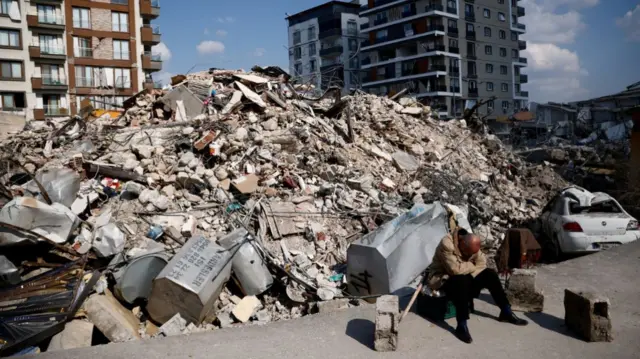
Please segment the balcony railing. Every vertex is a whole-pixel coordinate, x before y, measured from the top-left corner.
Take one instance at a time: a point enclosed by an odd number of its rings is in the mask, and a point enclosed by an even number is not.
[[[51,55],[63,55],[65,54],[64,47],[62,46],[52,46],[41,44],[36,43],[31,46],[37,47],[40,49],[40,53],[42,54]]]
[[[128,51],[114,51],[113,54],[113,59],[116,60],[130,60],[130,52]]]
[[[410,17],[411,16],[416,15],[416,9],[414,8],[408,11],[403,11],[401,15],[402,15],[402,18]]]
[[[154,54],[150,52],[145,52],[144,55],[150,57],[150,60],[156,62],[162,62],[162,58],[161,54]]]
[[[122,89],[126,89],[131,88],[131,82],[129,78],[127,77],[118,77],[115,82],[115,88]]]
[[[93,77],[76,77],[75,79],[75,83],[76,87],[83,87],[88,88],[95,87],[95,82]]]
[[[425,47],[425,51],[429,52],[436,51],[446,51],[446,49],[445,45],[432,45],[430,46],[428,45]]]
[[[467,78],[472,79],[477,79],[478,77],[477,73],[472,73],[474,74],[467,74]]]
[[[374,20],[374,26],[376,26],[384,24],[388,22],[388,18],[381,18],[383,19],[378,19]]]
[[[430,4],[425,7],[425,12],[438,11],[444,11],[444,9],[443,5],[439,4]]]
[[[335,53],[342,53],[343,49],[343,46],[341,45],[337,45],[333,46],[327,47],[320,49],[320,56],[324,56]]]
[[[42,79],[42,83],[43,85],[56,86],[67,85],[67,82],[65,76],[46,74],[42,74],[41,79]]]
[[[59,116],[66,115],[67,113],[67,109],[56,105],[45,105],[43,107],[45,115],[50,116]]]
[[[520,17],[525,16],[525,8],[521,6],[517,6],[517,16]]]
[[[448,27],[447,29],[447,33],[449,36],[458,37],[459,33],[459,29],[456,27]]]
[[[361,24],[360,29],[363,30],[367,29],[371,26],[370,25],[369,23],[364,23],[366,24]]]
[[[78,57],[91,58],[93,57],[93,52],[92,48],[79,47],[75,47],[77,48],[74,48],[74,57]]]
[[[450,92],[457,93],[461,92],[460,91],[460,87],[458,86],[450,86],[449,88]]]
[[[442,64],[433,64],[428,68],[427,72],[444,71],[446,71],[446,65]]]
[[[529,97],[529,95],[528,91],[520,91],[519,93],[520,97]]]
[[[73,20],[73,27],[76,28],[87,29],[91,29],[91,23],[88,19],[86,20]]]
[[[65,25],[64,18],[63,16],[53,15],[55,14],[50,14],[42,12],[36,12],[28,15],[36,16],[38,21],[38,23],[42,24],[55,25]]]
[[[518,62],[527,64],[528,62],[527,58],[519,57],[518,60]]]
[[[475,88],[469,88],[468,91],[469,97],[478,97],[478,89],[477,87]]]
[[[128,5],[128,0],[110,0],[111,4],[124,5]]]
[[[466,39],[469,40],[474,40],[476,39],[476,35],[475,31],[473,32],[468,32],[467,30],[466,35]]]
[[[447,7],[446,9],[446,13],[447,12],[451,14],[457,14],[457,8],[451,7]]]
[[[465,13],[465,20],[468,21],[475,22],[475,14],[473,13]]]
[[[528,75],[524,74],[521,74],[520,77],[520,82],[523,83],[528,83]]]
[[[361,65],[367,65],[371,64],[372,60],[371,62],[371,58],[364,58],[361,63]]]
[[[460,73],[460,68],[458,67],[450,67],[449,70],[449,74],[452,76],[458,76]]]
[[[526,43],[526,41],[519,40],[518,43],[519,49],[521,50],[525,50],[527,48]]]
[[[160,8],[160,0],[151,0],[151,6],[155,8]]]
[[[452,53],[459,54],[460,52],[460,51],[459,47],[455,47],[449,46],[449,52]]]
[[[516,28],[523,30],[526,30],[526,25],[520,23],[516,23],[518,24],[515,24]]]
[[[434,31],[443,31],[445,30],[445,26],[441,24],[433,24],[427,27],[427,32]]]

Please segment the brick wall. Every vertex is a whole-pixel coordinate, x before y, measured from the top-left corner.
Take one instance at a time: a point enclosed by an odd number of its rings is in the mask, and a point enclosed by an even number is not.
[[[99,31],[112,31],[112,23],[111,10],[107,9],[91,8],[91,15],[92,29]]]
[[[93,57],[96,59],[106,59],[110,60],[113,59],[113,38],[106,38],[101,40],[97,37],[92,37]]]

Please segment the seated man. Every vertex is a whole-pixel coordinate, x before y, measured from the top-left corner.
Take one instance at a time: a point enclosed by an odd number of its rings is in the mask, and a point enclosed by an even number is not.
[[[467,343],[472,343],[472,338],[466,323],[469,318],[470,304],[482,289],[488,289],[501,311],[499,318],[500,322],[507,322],[517,325],[527,325],[527,321],[519,318],[513,313],[497,273],[493,270],[486,268],[486,257],[480,250],[481,242],[479,237],[469,233],[463,229],[458,229],[451,235],[445,236],[437,248],[432,263],[429,267],[428,285],[433,290],[439,290],[445,293],[455,306],[456,310],[457,327],[455,333],[458,338]]]

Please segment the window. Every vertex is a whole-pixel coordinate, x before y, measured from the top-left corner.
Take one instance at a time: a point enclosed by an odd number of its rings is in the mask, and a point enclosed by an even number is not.
[[[403,14],[410,13],[411,11],[411,4],[407,4],[403,6]]]
[[[311,59],[309,63],[310,71],[311,72],[315,72],[317,70],[316,67],[316,61],[315,59]]]
[[[358,67],[358,60],[359,60],[357,56],[355,56],[349,59],[349,67],[353,69],[357,69]]]
[[[411,23],[407,23],[403,25],[404,29],[405,36],[409,36],[413,35],[413,28]]]
[[[491,37],[491,28],[487,27],[484,27],[484,36],[487,37]]]
[[[500,49],[499,47],[499,54],[501,57],[505,57],[507,56],[507,52],[506,48],[501,47]]]
[[[459,92],[460,90],[460,86],[459,79],[457,78],[451,78],[450,80],[450,84],[452,88],[452,92]]]
[[[477,90],[477,82],[472,80],[468,82],[468,86],[470,91],[476,92]]]
[[[128,32],[128,13],[112,12],[112,31],[117,32]]]
[[[457,22],[458,21],[449,19],[448,22],[448,26],[450,32],[453,29],[457,30]]]
[[[468,62],[467,65],[468,69],[467,73],[468,77],[470,75],[476,75],[476,63],[474,62]]]
[[[26,108],[25,95],[24,93],[16,92],[5,92],[0,94],[0,108],[3,108],[9,110],[22,109]]]
[[[315,56],[317,53],[316,44],[317,43],[313,42],[308,45],[308,55],[311,56]]]
[[[504,22],[506,21],[506,18],[504,13],[500,12],[499,11],[498,16],[499,21]]]
[[[358,43],[357,39],[349,39],[348,41],[348,45],[349,51],[350,51],[354,52],[358,50]]]
[[[519,84],[515,84],[514,87],[516,93],[519,93],[521,90],[521,85]],[[514,106],[517,108],[521,107],[518,105],[519,106]]]
[[[295,44],[299,44],[301,41],[301,36],[300,31],[295,31],[293,34],[293,43]]]
[[[301,48],[302,47],[297,47],[295,48],[294,49],[294,59],[298,60],[299,59],[300,59],[302,55]]]
[[[467,23],[466,25],[466,29],[467,33],[473,33],[475,32],[474,25],[470,23]]]
[[[386,68],[384,67],[378,67],[376,71],[377,71],[377,75],[380,76],[385,76],[386,72]]]
[[[499,38],[502,39],[506,39],[506,32],[503,30],[499,30]]]
[[[490,55],[492,55],[492,46],[490,45],[485,45],[485,54]]]
[[[77,57],[92,57],[92,52],[91,39],[87,38],[73,37],[74,49],[74,56]]]
[[[99,69],[89,66],[75,66],[75,78],[77,87],[94,87],[94,73]]]
[[[487,102],[487,107],[489,111],[493,111],[494,107],[494,102],[495,101],[491,100]]]
[[[504,92],[508,92],[508,84],[506,83],[502,83],[501,86],[501,91]]]
[[[512,22],[514,25],[518,23],[517,18],[517,16],[516,15],[512,15]]]
[[[475,43],[471,42],[467,42],[467,56],[476,56],[475,45]]]
[[[492,82],[487,82],[486,85],[486,90],[489,91],[493,91],[493,89],[494,87]]]
[[[470,17],[474,17],[474,9],[472,4],[465,4],[465,16]]]
[[[23,79],[23,66],[22,62],[12,61],[2,61],[0,71],[0,78],[5,79]]]
[[[86,8],[78,8],[72,8],[73,26],[75,28],[83,28],[90,29],[91,27],[90,14],[90,10]]]
[[[387,16],[386,11],[384,11],[376,14],[376,18],[374,22],[374,25],[379,25],[387,22]]]
[[[451,39],[450,37],[449,42],[449,47],[452,48],[456,48],[457,50],[458,46],[458,40],[454,39]]]
[[[485,8],[483,12],[484,17],[487,18],[491,18],[491,13],[489,9]]]
[[[486,72],[489,73],[493,73],[493,65],[491,64],[486,64]]]
[[[451,57],[450,59],[449,57],[449,65],[450,69],[455,69],[455,72],[459,72],[459,62],[460,60],[456,58]]]
[[[385,28],[384,30],[376,31],[376,39],[379,40],[386,40],[388,32]]]
[[[315,26],[312,26],[308,28],[308,40],[310,41],[315,40],[316,36],[316,30]]]
[[[10,0],[1,0],[0,7],[0,14],[4,15],[8,15],[9,13],[9,9],[11,5],[12,1]]]
[[[120,60],[129,60],[129,42],[125,40],[113,40],[113,59]]]
[[[450,9],[457,9],[457,1],[455,0],[448,0],[447,3],[447,7]]]
[[[64,70],[58,65],[41,64],[41,75],[43,84],[48,85],[57,85],[64,84],[63,78],[64,76]]]
[[[349,20],[347,24],[347,33],[349,36],[353,36],[357,35],[358,30],[357,29],[357,22],[354,20]]]
[[[115,87],[118,88],[131,88],[131,82],[130,69],[126,68],[115,68],[114,71]]]
[[[515,58],[519,58],[519,53],[517,49],[513,49],[511,50],[512,54],[512,58],[517,59]]]
[[[509,109],[509,101],[502,101],[502,109],[505,111]]]
[[[56,8],[51,5],[42,5],[38,4],[36,8],[37,8],[37,15],[39,23],[52,24],[63,24],[61,20],[56,15]]]
[[[15,105],[15,101],[14,94],[2,94],[2,103],[0,107],[10,109],[16,108]]]
[[[518,36],[516,32],[512,31],[511,32],[511,39],[512,41],[516,41],[518,40]]]
[[[4,47],[19,48],[21,47],[20,34],[20,30],[0,29],[0,46]]]
[[[295,64],[294,67],[295,76],[298,76],[302,74],[302,65],[298,63],[299,64]]]
[[[506,65],[501,65],[500,68],[500,72],[502,75],[506,75],[508,71],[508,69]]]

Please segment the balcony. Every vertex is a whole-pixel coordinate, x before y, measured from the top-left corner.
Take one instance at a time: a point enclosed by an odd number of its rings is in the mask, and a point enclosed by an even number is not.
[[[458,37],[459,35],[459,29],[456,27],[448,27],[447,30],[447,34],[452,37]]]
[[[468,53],[467,58],[469,60],[477,60],[477,56],[475,54],[469,55]]]
[[[414,8],[410,9],[412,10],[407,11],[403,11],[401,15],[402,15],[402,18],[404,18],[416,15],[416,9]]]
[[[475,14],[473,13],[465,13],[465,19],[466,21],[475,22]]]
[[[93,50],[92,48],[76,47],[78,48],[74,48],[74,57],[79,58],[93,58]]]
[[[383,19],[378,19],[374,20],[374,26],[376,26],[384,24],[388,22],[388,18],[381,18]]]
[[[425,12],[440,11],[444,11],[444,6],[440,4],[430,4],[425,7]]]
[[[458,67],[451,67],[449,70],[449,74],[452,76],[459,76],[460,72],[460,68]]]
[[[370,26],[370,24],[368,23],[364,24],[361,24],[360,29],[363,30],[368,29]]]
[[[447,70],[446,65],[442,64],[433,64],[428,68],[427,72],[432,72],[439,71],[446,72]]]
[[[468,97],[471,98],[477,98],[478,96],[478,89],[477,87],[475,88],[469,88],[468,91]]]
[[[432,45],[434,46],[429,46],[425,47],[425,50],[426,52],[441,51],[445,52],[446,50],[446,46],[444,45]]]
[[[528,75],[524,74],[521,74],[520,77],[520,83],[525,84],[523,83],[528,83]]]
[[[447,7],[446,10],[447,13],[453,14],[457,14],[457,8],[451,7]]]
[[[473,32],[468,32],[467,30],[466,35],[466,39],[469,40],[474,40],[476,39],[476,35],[475,31]]]
[[[467,77],[469,79],[477,79],[478,77],[477,73],[473,73],[475,74],[468,74]]]
[[[128,0],[110,0],[110,3],[116,5],[128,5]]]
[[[336,45],[329,47],[321,48],[319,52],[320,56],[328,56],[336,54],[341,54],[343,51],[343,46],[341,45]]]
[[[441,24],[433,24],[427,27],[427,32],[436,31],[445,31],[445,26]]]
[[[93,77],[75,77],[75,86],[78,88],[91,88],[96,87],[96,82]]]
[[[361,65],[366,66],[366,65],[370,65],[371,63],[371,58],[368,57],[366,58],[361,61]]]
[[[27,23],[29,27],[43,29],[57,30],[64,31],[65,27],[65,22],[63,17],[44,13],[40,12],[42,13],[30,14],[27,15]]]
[[[332,37],[338,37],[342,36],[342,30],[338,28],[335,28],[330,30],[324,31],[319,33],[319,39],[324,39]]]
[[[450,92],[455,93],[459,93],[460,91],[460,87],[458,86],[450,86],[449,89]]]
[[[518,60],[518,62],[522,63],[527,64],[528,62],[527,58],[521,57],[519,57]]]
[[[35,76],[31,78],[31,82],[33,90],[58,90],[67,91],[68,85],[65,76],[52,75],[48,74],[44,74],[40,76]]]
[[[162,70],[162,60],[160,55],[158,54],[153,54],[149,52],[145,52],[142,56],[142,66],[143,70],[148,71],[158,71]]]
[[[527,97],[528,99],[529,95],[528,91],[521,91],[517,94],[521,97]]]
[[[516,23],[518,24],[515,24],[515,27],[521,30],[526,30],[526,25],[520,23]]]
[[[140,10],[142,17],[153,19],[157,18],[160,14],[160,9],[159,0],[140,0]]]
[[[161,42],[160,27],[156,25],[144,25],[141,29],[141,39],[143,44],[148,45],[156,45]]]
[[[518,42],[518,48],[521,50],[525,50],[527,48],[526,41],[520,40]]]
[[[525,16],[525,8],[521,6],[517,6],[517,16],[520,17]]]
[[[68,116],[69,112],[68,109],[62,107],[56,106],[47,105],[42,108],[36,108],[32,111],[34,111],[34,120],[44,120],[48,117],[55,117]]]
[[[449,46],[449,51],[450,53],[459,54],[460,52],[460,51],[459,47],[455,47]]]
[[[60,46],[47,46],[34,44],[34,45],[29,46],[29,54],[32,59],[40,59],[63,60],[63,62],[66,58],[64,47]]]

